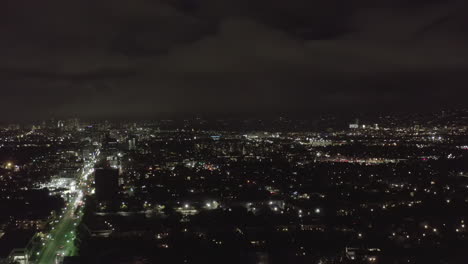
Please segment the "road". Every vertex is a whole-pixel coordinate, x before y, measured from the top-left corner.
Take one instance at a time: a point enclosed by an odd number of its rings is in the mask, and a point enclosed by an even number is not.
[[[34,263],[43,264],[52,264],[61,263],[64,256],[72,256],[76,253],[76,249],[74,245],[74,240],[77,226],[79,225],[82,215],[80,211],[76,216],[75,212],[80,205],[83,205],[83,193],[89,193],[90,183],[89,185],[90,178],[89,176],[93,171],[91,163],[84,167],[84,172],[78,180],[78,190],[70,200],[62,215],[56,221],[47,237],[43,242],[43,246],[40,252],[36,253],[38,256],[38,260]]]
[[[74,254],[75,250],[73,241],[76,227],[80,221],[80,217],[75,218],[73,215],[74,211],[74,206],[69,206],[68,208],[59,220],[59,221],[49,235],[50,237],[46,244],[43,248],[42,252],[37,263],[42,264],[47,264],[60,263],[61,259],[65,256],[69,256]]]

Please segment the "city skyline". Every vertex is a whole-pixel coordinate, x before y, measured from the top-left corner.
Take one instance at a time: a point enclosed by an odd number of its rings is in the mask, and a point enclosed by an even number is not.
[[[171,119],[136,121],[86,121],[75,118],[59,120],[53,119],[26,126],[11,124],[0,128],[0,261],[7,264],[180,263],[309,263],[324,264],[465,263],[468,241],[466,221],[468,182],[467,153],[468,109],[408,115],[388,115],[371,118],[360,116],[345,119],[328,116],[311,123],[284,117],[269,120],[251,119]]]

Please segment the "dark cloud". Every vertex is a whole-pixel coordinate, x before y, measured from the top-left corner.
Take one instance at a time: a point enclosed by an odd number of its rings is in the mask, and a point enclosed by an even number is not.
[[[49,115],[82,115],[86,116],[141,115],[177,112],[237,112],[324,111],[343,109],[394,109],[399,107],[407,109],[430,108],[463,103],[461,99],[466,93],[468,62],[465,9],[462,1],[378,1],[362,0],[353,2],[338,0],[325,1],[235,0],[218,1],[212,0],[114,0],[85,0],[59,1],[5,0],[0,9],[0,33],[5,41],[0,42],[0,82],[3,92],[0,111],[12,112],[11,118],[42,117]]]

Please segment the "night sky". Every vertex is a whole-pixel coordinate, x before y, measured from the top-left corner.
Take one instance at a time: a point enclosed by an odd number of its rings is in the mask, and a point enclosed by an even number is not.
[[[468,93],[468,25],[466,0],[199,0],[2,0],[0,4],[0,100],[1,121],[22,120],[52,116],[108,117],[127,116],[148,116],[163,113],[266,113],[289,112],[312,113],[334,111],[385,111],[394,110],[425,111],[442,107],[465,106]]]

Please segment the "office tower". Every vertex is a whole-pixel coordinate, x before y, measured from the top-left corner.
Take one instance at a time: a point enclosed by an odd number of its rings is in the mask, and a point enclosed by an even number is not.
[[[95,171],[95,189],[96,197],[98,201],[110,201],[116,199],[119,191],[119,184],[118,180],[119,174],[119,170],[111,168],[97,168]]]

